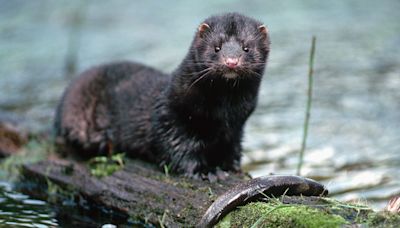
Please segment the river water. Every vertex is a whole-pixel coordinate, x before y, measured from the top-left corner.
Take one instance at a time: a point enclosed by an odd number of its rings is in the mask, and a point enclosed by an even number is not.
[[[302,134],[306,98],[308,57],[312,34],[317,37],[314,93],[307,149],[302,174],[321,180],[327,185],[333,197],[343,200],[351,200],[365,202],[377,209],[382,209],[389,197],[400,193],[400,81],[400,2],[396,0],[376,1],[371,0],[333,1],[256,1],[187,1],[171,0],[166,3],[158,1],[53,1],[49,0],[27,1],[20,0],[10,1],[0,0],[0,113],[22,116],[25,120],[24,124],[33,131],[39,132],[50,129],[55,107],[63,90],[72,77],[65,72],[65,64],[69,51],[76,49],[77,72],[90,66],[110,61],[127,59],[144,63],[170,73],[185,55],[194,33],[201,20],[212,14],[229,11],[237,11],[261,20],[269,27],[272,42],[270,58],[260,93],[258,108],[247,124],[244,142],[243,168],[255,176],[270,174],[295,174]],[[35,215],[37,219],[30,223],[51,226],[59,223],[48,203],[33,200],[22,200],[29,197],[14,191],[10,182],[5,179],[0,186],[0,223],[24,221]],[[36,210],[34,215],[23,211]],[[10,201],[15,207],[9,208]]]

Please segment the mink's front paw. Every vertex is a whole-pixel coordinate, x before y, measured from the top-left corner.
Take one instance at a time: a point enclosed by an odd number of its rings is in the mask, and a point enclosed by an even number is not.
[[[205,174],[203,180],[207,180],[211,182],[211,183],[224,180],[229,176],[229,173],[223,170],[218,167],[215,170],[215,171],[208,172],[206,176]]]
[[[229,175],[227,172],[223,171],[220,169],[217,170],[213,172],[203,173],[199,172],[191,173],[185,173],[184,176],[188,178],[199,180],[208,181],[212,183],[222,180],[226,179]]]

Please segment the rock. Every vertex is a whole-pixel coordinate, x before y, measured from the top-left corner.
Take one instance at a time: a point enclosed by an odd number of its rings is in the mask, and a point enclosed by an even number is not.
[[[17,122],[7,118],[2,118],[1,114],[0,116],[0,157],[4,157],[17,153],[17,152],[22,146],[28,142],[28,132],[20,127],[18,123]]]

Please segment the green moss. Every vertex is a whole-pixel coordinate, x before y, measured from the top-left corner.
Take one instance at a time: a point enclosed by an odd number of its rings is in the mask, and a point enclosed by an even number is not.
[[[124,166],[124,160],[123,162],[125,155],[122,153],[118,153],[120,154],[116,154],[109,157],[103,156],[93,157],[95,158],[90,159],[88,165],[89,165],[90,173],[94,176],[99,177],[103,177],[108,176],[112,174],[117,171],[121,170]]]
[[[216,226],[218,228],[229,228],[231,227],[232,213],[230,213],[224,217],[224,219],[219,222]]]
[[[56,203],[60,203],[60,198],[64,202],[72,202],[76,201],[74,199],[77,194],[78,196],[78,194],[75,188],[71,186],[60,186],[54,182],[46,178],[47,192],[47,199],[45,199],[49,202]]]
[[[234,211],[224,218],[216,227],[305,227],[309,228],[318,227],[339,227],[344,224],[346,224],[346,220],[337,215],[332,215],[320,210],[312,208],[308,206],[300,205],[289,205],[273,203],[264,203],[259,202],[255,203],[251,203]]]
[[[354,226],[353,225],[369,227],[400,227],[400,215],[386,212],[374,212],[372,209],[365,205],[344,203],[330,198],[306,197],[287,197],[286,195],[285,199],[270,198],[268,203],[262,202],[251,203],[241,207],[233,211],[223,218],[217,225],[217,227],[249,227],[253,228],[258,227],[340,227],[344,225]]]
[[[391,227],[395,228],[400,227],[400,215],[392,213],[386,212],[380,212],[376,213],[370,213],[367,218],[366,221],[361,221],[361,223],[370,225],[372,227],[387,227],[391,228]]]
[[[328,213],[330,214],[334,214],[338,215],[342,217],[351,223],[363,223],[366,219],[368,215],[368,214],[373,213],[373,210],[369,207],[367,205],[350,203],[341,202],[335,199],[331,198],[323,198],[324,205],[319,207],[319,209],[323,210]]]
[[[181,180],[183,181],[178,182],[174,182],[177,184],[175,185],[186,189],[194,189],[194,187],[192,183],[188,182],[183,179]]]

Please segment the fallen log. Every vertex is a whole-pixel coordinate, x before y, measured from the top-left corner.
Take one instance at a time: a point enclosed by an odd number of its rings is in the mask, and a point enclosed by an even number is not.
[[[24,165],[22,169],[21,189],[31,195],[44,199],[49,196],[49,185],[56,185],[79,198],[84,199],[90,206],[106,208],[128,219],[154,224],[162,223],[168,227],[185,226],[194,226],[216,198],[228,189],[249,178],[244,175],[231,175],[223,181],[212,183],[205,181],[167,175],[161,172],[153,165],[136,160],[126,159],[126,163],[123,169],[103,178],[93,177],[86,164],[75,161],[57,159],[43,161],[33,164]],[[59,199],[70,198],[64,192],[64,196],[58,196]]]
[[[31,164],[27,164],[22,167],[20,183],[20,189],[24,192],[37,198],[52,201],[61,206],[64,200],[74,200],[78,206],[95,213],[106,211],[106,215],[92,220],[87,220],[82,223],[78,221],[83,214],[75,215],[61,209],[58,215],[70,220],[69,226],[98,227],[106,223],[111,223],[124,226],[140,225],[146,227],[158,226],[165,227],[192,227],[198,225],[202,216],[213,202],[218,202],[217,197],[223,194],[223,198],[228,196],[232,193],[239,196],[245,194],[234,190],[238,185],[243,183],[250,178],[244,175],[231,175],[222,181],[211,183],[207,181],[188,179],[183,177],[173,176],[161,172],[153,165],[136,160],[125,159],[125,165],[123,169],[103,178],[96,177],[91,174],[87,164],[71,160],[53,159]],[[343,203],[329,198],[297,196],[286,196],[279,198],[264,198],[269,202],[258,202],[239,207],[227,214],[216,227],[319,227],[323,226],[332,227],[339,227],[345,225],[365,225],[391,227],[397,227],[400,223],[400,217],[397,213],[381,212],[375,212],[368,206]],[[245,183],[252,183],[255,179]]]

